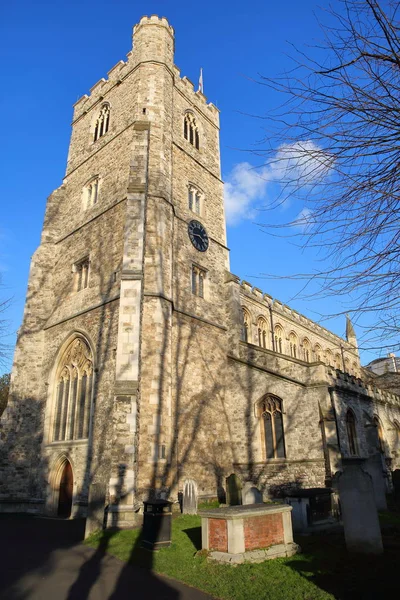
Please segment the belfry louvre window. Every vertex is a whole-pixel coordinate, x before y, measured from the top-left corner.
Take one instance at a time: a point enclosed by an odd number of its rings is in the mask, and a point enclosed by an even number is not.
[[[192,294],[202,298],[204,298],[204,291],[205,283],[206,271],[202,269],[196,265],[192,265],[191,280]]]
[[[79,291],[88,287],[89,269],[89,259],[88,257],[80,261],[74,265],[73,270],[75,273],[75,291]]]
[[[259,404],[259,412],[262,423],[261,431],[262,435],[262,439],[265,451],[265,458],[285,458],[285,452],[284,435],[282,411],[282,402],[278,397],[271,395],[266,395]]]
[[[109,128],[110,114],[110,107],[108,104],[104,104],[101,108],[100,113],[96,121],[94,131],[94,136],[93,140],[94,142],[107,133]]]
[[[91,400],[93,376],[93,358],[92,353],[86,341],[81,338],[77,338],[71,342],[62,356],[57,369],[55,408],[53,417],[52,440],[58,441],[88,438],[89,434]]]
[[[196,149],[199,149],[199,133],[195,117],[190,113],[186,113],[184,120],[184,135],[185,139],[189,141]]]

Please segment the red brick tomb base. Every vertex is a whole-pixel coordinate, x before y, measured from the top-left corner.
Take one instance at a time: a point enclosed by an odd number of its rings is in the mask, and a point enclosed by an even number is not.
[[[210,552],[210,558],[218,561],[237,564],[247,561],[254,562],[259,562],[278,557],[288,557],[299,551],[299,546],[293,542],[291,515],[292,506],[284,504],[255,504],[199,511],[202,521],[202,547]]]

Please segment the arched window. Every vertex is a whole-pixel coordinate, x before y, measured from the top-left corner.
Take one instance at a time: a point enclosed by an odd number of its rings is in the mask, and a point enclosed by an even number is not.
[[[191,113],[186,113],[184,120],[184,135],[185,139],[189,141],[196,149],[199,149],[199,134],[198,129],[194,115]]]
[[[109,104],[103,104],[101,108],[100,112],[95,124],[93,142],[97,141],[101,137],[107,133],[109,128],[110,114],[110,108]]]
[[[79,337],[72,341],[62,355],[56,371],[55,408],[52,421],[52,436],[53,441],[84,439],[88,438],[89,433],[92,388],[93,378],[93,356],[89,346],[83,338]]]
[[[263,348],[267,348],[267,324],[264,318],[260,317],[258,320],[257,324],[258,334],[258,340],[259,346]]]
[[[298,358],[298,340],[296,334],[292,331],[289,336],[290,354],[293,358]]]
[[[331,351],[328,348],[325,353],[325,358],[327,365],[332,366],[334,365],[333,359],[333,355]]]
[[[353,362],[352,365],[352,374],[356,377],[360,376],[359,375],[358,367],[356,362]]]
[[[84,188],[83,193],[83,201],[84,209],[87,209],[96,204],[98,199],[99,181],[99,177],[96,176],[88,182]]]
[[[283,353],[283,330],[281,326],[280,325],[276,325],[274,329],[274,333],[275,351],[281,353]]]
[[[314,348],[314,357],[316,362],[322,362],[323,360],[322,355],[323,357],[322,349],[320,345],[318,344],[316,344]]]
[[[334,365],[336,369],[341,370],[342,366],[341,362],[341,358],[339,354],[337,353],[336,352],[334,359]]]
[[[261,433],[263,444],[265,451],[265,458],[285,458],[285,452],[284,435],[282,411],[282,402],[278,397],[271,395],[266,395],[259,404],[259,415],[262,421]]]
[[[358,453],[357,437],[356,430],[356,420],[353,411],[349,409],[346,415],[346,425],[349,447],[349,451],[351,455],[357,455]]]
[[[303,349],[304,359],[306,362],[310,362],[311,358],[311,345],[308,339],[306,337],[303,341]]]
[[[198,215],[201,215],[203,195],[194,185],[188,185],[188,206],[190,210]]]
[[[246,309],[242,307],[243,322],[242,331],[242,337],[243,341],[248,342],[250,341],[251,323],[251,319],[250,314]]]
[[[373,422],[372,421],[374,428],[375,426],[376,436],[377,450],[383,454],[385,452],[384,443],[383,431],[381,423],[378,417],[374,415]]]
[[[345,366],[345,372],[350,374],[351,370],[350,372],[350,360],[347,358],[346,357],[344,362]]]

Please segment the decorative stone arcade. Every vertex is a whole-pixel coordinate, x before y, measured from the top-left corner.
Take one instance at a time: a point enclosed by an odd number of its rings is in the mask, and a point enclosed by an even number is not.
[[[210,558],[219,561],[234,564],[242,563],[246,561],[259,562],[274,558],[291,556],[299,551],[298,545],[293,542],[291,515],[292,506],[278,504],[254,504],[207,510],[198,512],[202,519],[202,548],[210,551]]]

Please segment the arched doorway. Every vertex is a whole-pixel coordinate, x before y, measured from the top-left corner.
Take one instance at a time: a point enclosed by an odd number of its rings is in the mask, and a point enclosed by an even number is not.
[[[63,468],[60,480],[59,493],[58,510],[57,512],[58,516],[66,518],[70,517],[71,513],[73,490],[73,477],[72,468],[70,462],[66,460]]]

